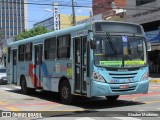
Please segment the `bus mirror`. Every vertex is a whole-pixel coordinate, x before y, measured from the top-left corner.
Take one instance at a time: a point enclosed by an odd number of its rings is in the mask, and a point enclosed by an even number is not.
[[[96,49],[96,40],[90,40],[90,43],[91,49]]]
[[[138,47],[138,51],[143,51],[142,44],[139,44]]]
[[[147,50],[150,51],[151,51],[151,42],[147,42]]]

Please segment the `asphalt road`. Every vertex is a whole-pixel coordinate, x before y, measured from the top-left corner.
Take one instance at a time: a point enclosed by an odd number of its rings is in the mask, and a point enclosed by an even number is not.
[[[72,105],[67,105],[61,104],[60,99],[58,94],[50,92],[37,92],[33,94],[29,95],[23,95],[20,90],[20,86],[8,85],[0,85],[0,108],[2,111],[0,115],[4,114],[3,115],[3,119],[7,119],[7,114],[11,114],[11,116],[18,119],[17,117],[25,119],[30,119],[26,117],[32,117],[38,119],[50,119],[67,120],[65,119],[74,120],[98,120],[108,119],[111,120],[149,120],[160,119],[160,84],[158,83],[150,83],[150,86],[148,94],[125,95],[121,96],[120,97],[116,102],[111,103],[107,101],[105,97],[98,97],[92,98],[78,97],[76,98],[76,102]]]

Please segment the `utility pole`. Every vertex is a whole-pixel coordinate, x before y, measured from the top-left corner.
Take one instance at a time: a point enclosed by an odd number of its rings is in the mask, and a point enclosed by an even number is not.
[[[73,26],[75,26],[76,20],[75,19],[75,15],[74,4],[74,0],[72,0],[72,20],[73,24],[72,22]]]

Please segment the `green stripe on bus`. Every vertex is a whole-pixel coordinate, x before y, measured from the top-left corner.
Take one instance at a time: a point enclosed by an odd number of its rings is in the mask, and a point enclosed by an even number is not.
[[[100,61],[100,65],[122,65],[122,61]]]
[[[136,60],[132,61],[125,61],[125,65],[133,65],[140,64],[138,65],[144,64],[144,61],[137,61],[139,60],[135,61]]]
[[[122,61],[100,61],[100,65],[110,65],[108,66],[113,65],[122,65]],[[138,65],[144,64],[144,61],[140,61],[136,60],[138,61],[125,61],[125,65],[135,65],[140,64]]]

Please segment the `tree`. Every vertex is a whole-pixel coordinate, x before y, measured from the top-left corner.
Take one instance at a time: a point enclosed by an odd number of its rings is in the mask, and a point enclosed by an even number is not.
[[[30,30],[26,30],[18,35],[14,36],[14,39],[15,41],[20,40],[31,37],[45,33],[49,32],[48,31],[45,27],[41,26],[39,26]]]

